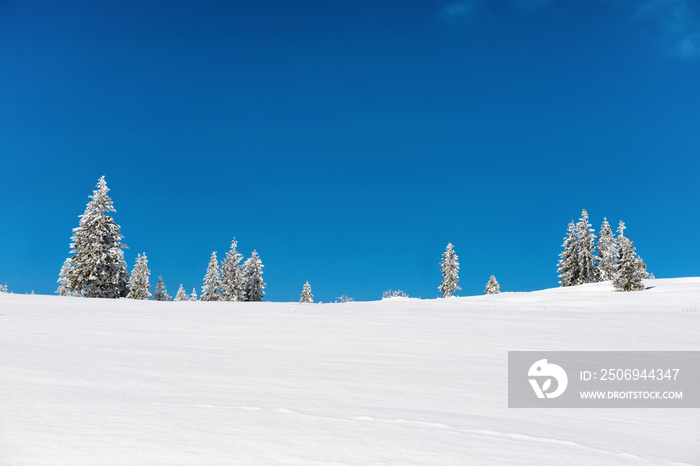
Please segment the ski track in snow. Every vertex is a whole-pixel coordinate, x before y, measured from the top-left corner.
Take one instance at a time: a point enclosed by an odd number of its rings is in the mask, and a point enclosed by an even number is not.
[[[318,418],[335,422],[373,422],[403,425],[425,429],[449,430],[455,433],[465,434],[478,437],[484,437],[515,442],[526,443],[536,442],[543,444],[551,444],[566,447],[571,447],[612,457],[619,457],[623,459],[630,459],[640,461],[645,459],[630,453],[599,449],[571,441],[551,438],[541,437],[511,432],[503,432],[478,429],[461,429],[442,423],[420,421],[418,420],[377,418],[366,416],[354,416],[347,418],[336,418],[325,416],[320,416],[286,408],[268,408],[253,406],[228,406],[206,405],[195,405],[199,408],[224,409],[234,409],[246,411],[265,411],[284,414],[290,414]],[[671,464],[680,465],[688,463],[668,463]]]

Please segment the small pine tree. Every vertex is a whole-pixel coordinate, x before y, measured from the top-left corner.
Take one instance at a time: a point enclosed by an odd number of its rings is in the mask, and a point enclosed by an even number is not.
[[[384,291],[382,295],[382,299],[389,299],[397,297],[409,297],[406,293],[399,289],[395,290],[391,289]]]
[[[485,293],[488,294],[498,294],[500,291],[500,286],[496,279],[494,275],[491,275],[490,279],[487,283],[485,289]]]
[[[578,246],[576,238],[576,228],[573,219],[569,222],[567,235],[562,245],[563,249],[559,256],[560,258],[558,266],[559,281],[562,287],[572,286],[576,284],[578,277],[578,266],[577,262],[578,254]]]
[[[190,296],[190,301],[197,301],[198,299],[198,297],[195,289],[194,287]]]
[[[595,275],[596,281],[605,281],[612,280],[615,274],[618,257],[617,243],[607,219],[604,219],[598,238],[597,252],[595,270]]]
[[[311,287],[308,281],[307,280],[303,287],[303,291],[300,298],[300,302],[305,303],[312,303],[314,302],[312,293],[311,292]]]
[[[59,288],[55,291],[61,296],[70,296],[71,292],[68,285],[68,279],[72,265],[70,258],[67,258],[64,262],[59,274],[59,277],[57,281],[59,284]]]
[[[159,276],[154,295],[154,300],[159,301],[169,301],[171,298],[167,292],[167,290],[163,281],[162,276]]]
[[[220,297],[221,283],[221,278],[216,251],[213,251],[210,259],[202,288],[202,293],[200,299],[202,301],[218,301]]]
[[[647,276],[646,265],[641,258],[637,257],[633,243],[629,238],[622,236],[618,237],[620,252],[620,259],[615,276],[613,280],[613,285],[617,291],[640,291],[644,289],[643,279]]]
[[[347,295],[344,294],[337,298],[336,297],[336,302],[345,303],[353,302],[355,301],[354,298],[351,297]]]
[[[187,294],[182,284],[181,283],[175,297],[175,301],[186,301],[189,299]]]
[[[234,237],[230,249],[221,265],[221,300],[230,301],[240,301],[243,294],[242,277],[243,268],[241,261],[243,257],[237,250],[237,242]]]
[[[459,276],[458,278],[459,266],[458,257],[454,250],[454,246],[450,243],[448,243],[446,250],[443,254],[443,260],[440,262],[443,279],[441,284],[438,288],[443,295],[443,297],[451,297],[456,290],[462,290],[458,285]]]
[[[104,298],[115,298],[125,296],[127,287],[128,279],[123,253],[125,245],[121,243],[122,237],[119,226],[108,213],[115,212],[112,201],[108,194],[108,188],[103,175],[98,182],[84,213],[80,218],[79,226],[73,230],[71,253],[75,254],[70,259],[73,265],[67,278],[67,288],[73,295],[80,296]]]
[[[151,297],[150,284],[149,280],[151,271],[147,264],[148,264],[147,256],[144,252],[143,254],[138,254],[135,265],[132,271],[129,283],[129,292],[126,297],[132,299],[147,300]]]
[[[263,280],[262,276],[264,267],[256,251],[253,251],[251,257],[245,261],[243,275],[243,285],[245,301],[262,301],[266,284]]]
[[[578,273],[574,284],[578,285],[594,281],[594,257],[593,253],[595,248],[595,238],[594,231],[588,221],[588,215],[586,209],[583,209],[581,217],[576,226],[576,238],[578,246],[577,251],[577,257]]]

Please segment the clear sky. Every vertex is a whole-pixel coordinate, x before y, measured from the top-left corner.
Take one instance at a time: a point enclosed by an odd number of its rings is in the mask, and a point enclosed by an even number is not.
[[[451,241],[461,261],[461,295],[481,294],[490,275],[495,273],[503,291],[526,291],[557,286],[556,265],[568,222],[587,207],[597,233],[605,216],[615,228],[621,218],[650,271],[658,277],[700,276],[700,186],[700,3],[690,0],[512,0],[187,2],[4,0],[0,5],[0,281],[16,292],[53,293],[62,261],[69,256],[70,237],[100,176],[105,174],[124,237],[129,270],[139,252],[147,253],[154,278],[162,274],[172,296],[180,283],[199,292],[211,250],[223,257],[235,235],[246,258],[256,248],[265,266],[266,300],[297,301],[307,279],[317,300],[328,302],[345,293],[359,300],[380,299],[383,290],[400,288],[412,296],[430,298],[438,296],[440,255]]]

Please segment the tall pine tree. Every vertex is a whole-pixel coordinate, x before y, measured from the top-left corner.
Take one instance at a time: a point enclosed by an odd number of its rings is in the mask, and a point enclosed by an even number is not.
[[[61,296],[70,296],[71,292],[68,286],[68,279],[72,265],[70,259],[66,259],[64,262],[59,274],[59,277],[57,281],[59,284],[59,288],[55,291]]]
[[[128,277],[122,249],[127,247],[121,243],[122,237],[119,226],[108,213],[115,212],[112,201],[108,194],[108,189],[104,175],[99,180],[84,213],[80,218],[79,226],[73,230],[71,251],[74,255],[70,259],[73,266],[70,270],[67,281],[67,289],[73,294],[79,296],[106,298],[114,298],[126,296]]]
[[[150,282],[149,280],[151,271],[148,265],[148,261],[145,253],[141,254],[138,254],[135,265],[132,271],[129,283],[129,293],[127,294],[127,298],[143,300],[148,300],[152,295],[150,289]]]
[[[620,236],[618,240],[620,251],[620,258],[615,275],[613,279],[613,285],[617,291],[640,291],[644,289],[643,279],[647,276],[646,265],[642,259],[637,256],[633,243],[628,237]]]
[[[220,271],[216,254],[216,251],[213,251],[210,259],[202,288],[202,293],[200,299],[202,301],[217,301],[220,299],[221,279]]]
[[[221,300],[230,301],[237,301],[241,300],[243,294],[242,277],[243,267],[241,263],[242,256],[237,250],[237,240],[234,238],[231,244],[231,248],[227,253],[221,267]]]
[[[245,301],[262,301],[266,284],[263,280],[262,276],[264,267],[256,251],[253,251],[251,257],[245,261],[243,275],[243,288]]]
[[[459,279],[458,275],[459,269],[458,255],[454,252],[454,246],[449,242],[442,256],[443,258],[441,262],[440,261],[442,276],[442,280],[441,284],[438,288],[443,295],[443,297],[451,297],[456,290],[461,290],[458,284]]]
[[[615,274],[618,257],[617,244],[609,223],[605,217],[602,224],[597,244],[597,254],[596,258],[595,275],[596,281],[607,281],[612,280]]]
[[[595,238],[594,231],[588,221],[588,215],[586,209],[583,209],[581,217],[576,226],[576,239],[578,244],[577,253],[577,257],[578,273],[574,284],[578,285],[594,281],[594,258]]]
[[[562,246],[564,250],[559,254],[560,259],[558,265],[559,281],[563,287],[572,286],[577,284],[578,276],[578,245],[576,237],[576,228],[572,218],[568,226],[568,230]]]

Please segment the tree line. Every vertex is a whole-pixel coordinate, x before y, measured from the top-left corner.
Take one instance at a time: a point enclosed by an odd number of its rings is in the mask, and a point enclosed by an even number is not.
[[[59,274],[57,294],[63,295],[104,298],[154,299],[160,301],[171,300],[161,275],[157,281],[155,292],[151,294],[150,273],[146,253],[138,254],[133,270],[128,274],[123,252],[126,247],[123,243],[120,228],[109,214],[115,211],[104,176],[99,181],[71,238],[71,257],[66,259]],[[597,237],[588,220],[588,213],[584,208],[578,223],[570,222],[558,265],[559,282],[563,287],[611,280],[616,290],[625,291],[643,290],[644,286],[642,280],[647,277],[646,264],[637,254],[632,241],[624,235],[625,225],[621,220],[615,237],[607,220],[603,221],[600,233]],[[175,301],[263,301],[266,284],[262,278],[264,266],[256,250],[245,262],[237,249],[237,242],[234,238],[224,260],[219,263],[216,251],[212,251],[199,298],[195,288],[189,295],[181,284],[175,296]],[[459,262],[452,243],[448,243],[441,261],[442,282],[438,288],[443,297],[451,297],[459,289]],[[500,293],[500,285],[492,274],[483,291],[487,294]],[[306,280],[299,302],[314,303],[310,284]],[[385,292],[383,298],[406,296],[401,290]],[[352,300],[345,297],[341,302]]]
[[[150,270],[146,253],[138,254],[132,273],[128,273],[123,251],[126,247],[122,242],[120,228],[109,214],[115,211],[104,176],[101,176],[84,213],[80,217],[79,226],[73,229],[70,247],[72,256],[66,259],[59,274],[57,294],[64,296],[77,296],[99,298],[118,298],[171,300],[161,276],[160,276],[153,295],[150,290]],[[243,263],[243,257],[237,250],[237,243],[234,237],[231,247],[220,267],[214,250],[211,256],[199,299],[194,288],[189,297],[181,284],[174,300],[229,301],[262,301],[264,294],[263,265],[256,251]]]

